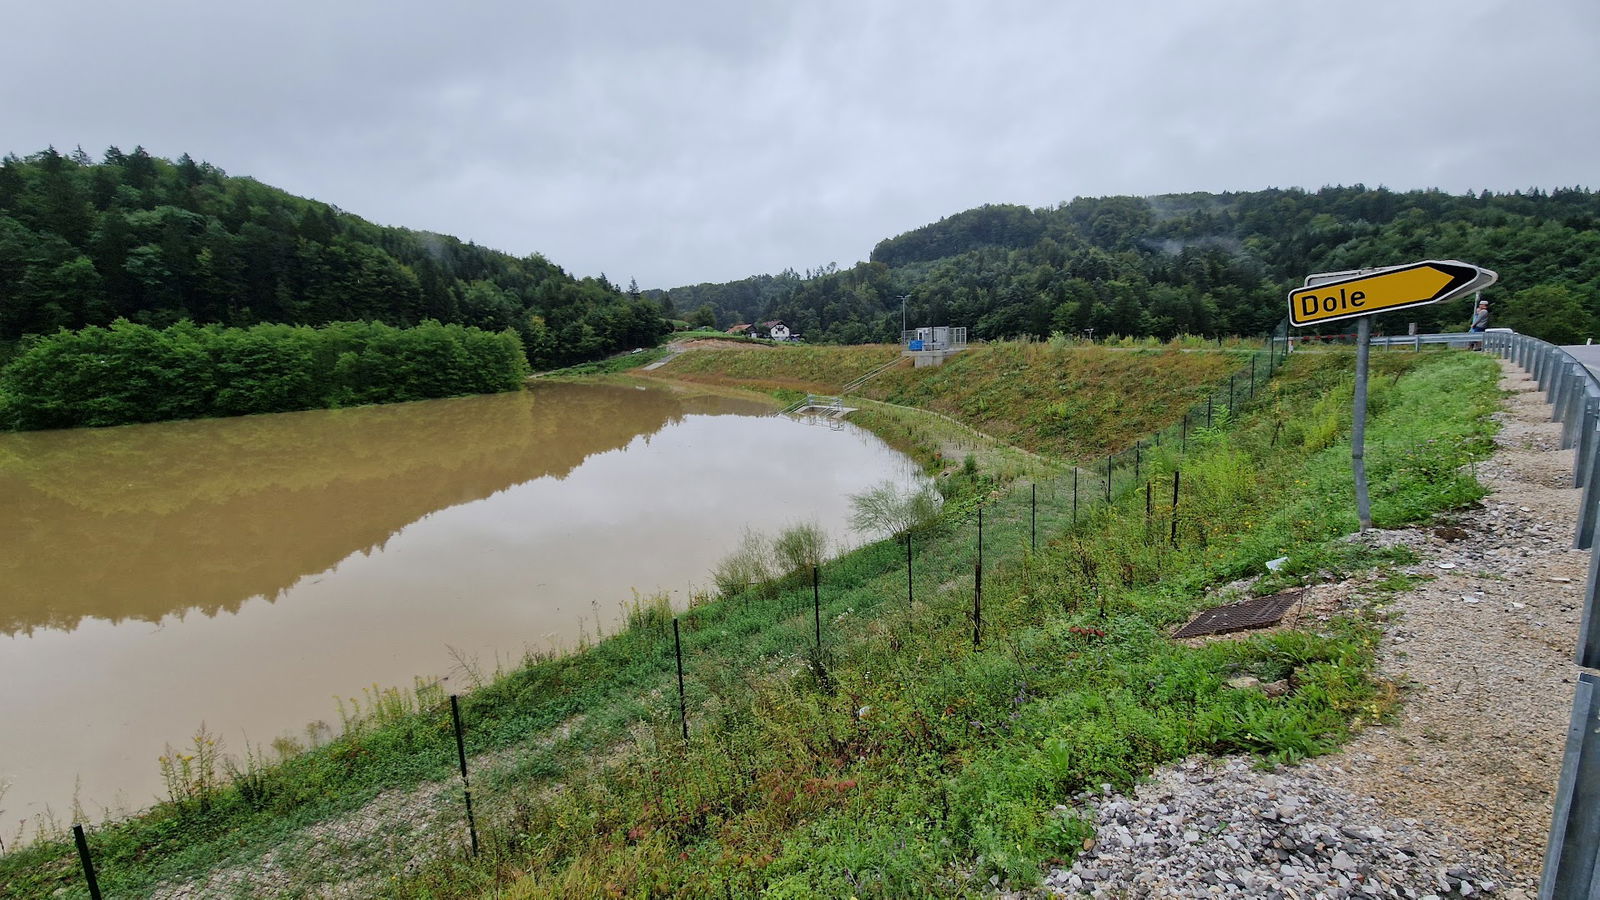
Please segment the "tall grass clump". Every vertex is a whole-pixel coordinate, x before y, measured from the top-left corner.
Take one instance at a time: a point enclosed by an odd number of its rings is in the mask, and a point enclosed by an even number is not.
[[[787,576],[807,572],[814,567],[820,566],[827,555],[828,536],[817,522],[805,522],[791,525],[783,529],[772,541],[772,552],[780,573]]]
[[[728,597],[755,586],[764,585],[774,577],[771,543],[767,537],[747,527],[736,550],[717,564],[712,573],[713,581],[722,597]]]
[[[632,632],[642,634],[655,634],[664,633],[673,618],[673,612],[670,596],[664,592],[657,592],[646,598],[641,598],[636,592],[632,602],[626,609],[626,629]]]
[[[851,523],[856,530],[866,533],[887,535],[898,538],[926,529],[938,519],[942,500],[938,492],[929,484],[903,487],[891,481],[885,481],[851,497]]]

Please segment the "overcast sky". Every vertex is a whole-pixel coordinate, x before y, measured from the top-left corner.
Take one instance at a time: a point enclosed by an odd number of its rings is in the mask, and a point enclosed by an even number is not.
[[[108,145],[200,159],[386,224],[443,232],[519,255],[539,252],[572,272],[658,288],[865,259],[876,241],[983,203],[1056,204],[1072,197],[1357,183],[1456,191],[1600,184],[1600,3],[1595,0],[1261,0],[893,2],[435,2],[82,0],[8,5],[0,38],[0,153],[82,146],[97,159]]]

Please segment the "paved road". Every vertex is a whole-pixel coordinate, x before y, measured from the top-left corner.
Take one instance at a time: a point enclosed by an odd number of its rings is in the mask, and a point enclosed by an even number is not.
[[[1577,345],[1564,347],[1572,356],[1587,367],[1595,376],[1600,377],[1600,345]]]

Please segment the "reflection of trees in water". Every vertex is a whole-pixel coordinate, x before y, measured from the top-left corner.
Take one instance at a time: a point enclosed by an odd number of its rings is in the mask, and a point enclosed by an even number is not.
[[[759,408],[747,402],[620,386],[551,384],[530,392],[353,409],[0,437],[0,632],[13,633],[39,627],[73,628],[83,616],[154,621],[181,610],[232,611],[257,594],[274,598],[304,576],[326,570],[354,552],[380,548],[399,530],[434,511],[481,499],[517,484],[543,477],[565,478],[591,454],[614,450],[692,414],[750,413]]]

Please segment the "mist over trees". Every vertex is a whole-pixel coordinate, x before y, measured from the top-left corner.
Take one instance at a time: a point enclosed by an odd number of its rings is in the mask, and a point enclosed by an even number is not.
[[[811,342],[894,341],[900,332],[903,296],[908,325],[965,324],[977,340],[1093,331],[1094,335],[1264,334],[1286,315],[1286,294],[1310,273],[1406,263],[1429,258],[1457,258],[1498,271],[1502,281],[1489,292],[1491,324],[1558,341],[1579,341],[1596,333],[1600,301],[1600,195],[1582,188],[1454,195],[1434,190],[1401,192],[1355,185],[1317,190],[1279,189],[1237,193],[1085,198],[1045,208],[987,204],[879,242],[868,261],[843,270],[835,266],[648,293],[678,307],[709,312],[720,325],[780,318]],[[1378,331],[1402,332],[1414,320],[1424,330],[1464,330],[1470,312],[1463,302],[1415,308],[1376,319]]]
[[[111,146],[98,164],[80,149],[66,156],[52,148],[21,158],[10,154],[0,161],[0,341],[123,320],[161,328],[183,320],[239,326],[269,323],[319,325],[340,321],[376,321],[408,327],[430,320],[496,331],[515,330],[535,367],[565,364],[655,342],[668,329],[658,304],[597,278],[574,278],[538,254],[519,258],[444,235],[378,226],[328,204],[298,197],[248,178],[228,177],[222,170],[184,155],[174,162]]]

